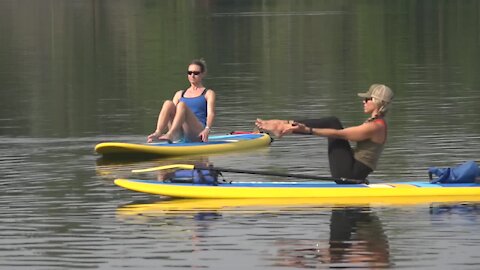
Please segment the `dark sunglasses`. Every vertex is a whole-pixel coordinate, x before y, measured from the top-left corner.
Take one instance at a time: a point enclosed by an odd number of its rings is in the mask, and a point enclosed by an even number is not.
[[[372,100],[374,99],[371,97],[368,98],[366,98],[365,97],[364,102],[367,103]]]
[[[198,75],[202,72],[198,71],[187,71],[188,76],[189,75],[193,75],[191,74],[195,75]]]

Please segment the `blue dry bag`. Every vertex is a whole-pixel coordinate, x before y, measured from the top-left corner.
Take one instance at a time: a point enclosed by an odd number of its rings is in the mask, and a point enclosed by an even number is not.
[[[474,183],[476,178],[480,176],[480,170],[477,164],[473,161],[468,161],[464,163],[452,168],[439,168],[433,167],[429,168],[429,175],[431,183]],[[437,178],[433,180],[433,175],[437,176]]]
[[[168,182],[177,183],[186,183],[201,184],[218,185],[218,176],[222,174],[219,171],[207,169],[194,169],[192,170],[178,170],[172,173],[167,180]]]

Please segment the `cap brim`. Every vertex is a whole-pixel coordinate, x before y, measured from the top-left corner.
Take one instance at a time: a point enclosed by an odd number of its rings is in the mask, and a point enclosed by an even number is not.
[[[359,93],[357,94],[359,97],[366,98],[371,96],[367,93],[369,92],[365,93]]]

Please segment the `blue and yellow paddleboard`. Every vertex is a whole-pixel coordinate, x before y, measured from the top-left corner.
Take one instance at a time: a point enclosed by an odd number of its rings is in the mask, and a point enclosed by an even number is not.
[[[242,199],[265,198],[333,198],[348,200],[352,198],[361,198],[371,201],[380,201],[384,198],[399,198],[426,197],[450,197],[455,196],[459,198],[478,198],[480,201],[480,184],[475,183],[467,184],[431,184],[427,182],[407,182],[372,184],[340,184],[321,182],[242,182],[220,183],[216,185],[191,184],[183,183],[168,183],[152,180],[116,179],[115,184],[124,188],[140,192],[178,198],[215,199]]]
[[[210,136],[208,142],[188,142],[170,143],[166,142],[146,143],[137,144],[135,143],[111,142],[105,142],[96,144],[95,151],[100,154],[111,157],[116,156],[133,156],[144,155],[164,157],[168,157],[188,155],[195,155],[217,153],[257,148],[268,146],[272,140],[268,134],[264,133],[246,133],[244,134],[237,134]]]

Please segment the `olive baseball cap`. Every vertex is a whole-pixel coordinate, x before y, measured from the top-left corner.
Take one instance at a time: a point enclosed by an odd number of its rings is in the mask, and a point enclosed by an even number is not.
[[[360,97],[367,98],[373,98],[381,100],[388,103],[393,99],[393,92],[388,86],[381,84],[375,84],[371,85],[368,91],[364,93],[358,93],[359,98]]]

